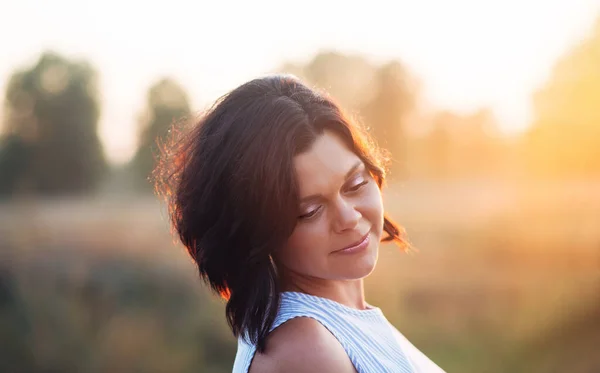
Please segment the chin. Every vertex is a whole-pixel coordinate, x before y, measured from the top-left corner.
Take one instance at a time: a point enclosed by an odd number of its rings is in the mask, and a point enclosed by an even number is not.
[[[375,251],[370,257],[371,259],[367,261],[361,266],[360,270],[363,274],[363,277],[366,277],[371,274],[374,270],[376,266],[377,262],[377,252]]]
[[[378,251],[377,247],[373,248],[370,248],[370,251],[359,257],[354,259],[351,263],[346,264],[343,273],[343,277],[348,280],[352,280],[364,278],[371,274],[375,268],[377,263]]]

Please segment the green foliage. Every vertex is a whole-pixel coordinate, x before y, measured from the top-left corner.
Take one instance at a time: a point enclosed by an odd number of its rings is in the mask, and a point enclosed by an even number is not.
[[[173,80],[168,78],[164,78],[159,81],[150,88],[147,95],[147,107],[146,112],[142,119],[140,128],[138,149],[132,161],[136,182],[136,186],[142,190],[151,191],[151,184],[148,179],[155,165],[156,157],[158,153],[158,143],[165,140],[169,129],[176,121],[189,119],[190,111],[189,99],[186,92],[178,83]]]
[[[521,353],[515,356],[515,366],[509,371],[526,373],[569,372],[579,373],[596,372],[600,367],[600,355],[597,348],[600,344],[600,297],[595,300],[591,300],[590,304],[576,304],[564,309],[562,319],[542,333],[531,338],[525,343]]]
[[[24,315],[25,310],[19,299],[17,285],[14,274],[7,266],[0,266],[0,330],[2,331],[0,339],[0,371],[5,372],[28,372],[33,371],[33,361],[31,352],[27,345],[27,339],[23,335],[29,335],[31,331],[30,327]]]
[[[0,175],[3,175],[0,179],[0,197],[9,195],[19,188],[18,183],[22,180],[25,173],[28,168],[31,156],[31,149],[25,141],[20,137],[14,134],[10,134],[0,138]]]
[[[0,188],[5,194],[19,191],[14,188],[20,188],[30,192],[48,195],[88,192],[98,185],[107,168],[97,131],[97,124],[99,116],[98,94],[96,84],[96,73],[90,65],[84,62],[71,61],[54,53],[45,52],[34,66],[15,72],[8,82],[5,101],[5,137],[2,141],[0,156],[0,167],[3,175]]]
[[[527,186],[490,184],[423,182],[390,184],[384,197],[388,214],[399,216],[418,252],[404,255],[392,244],[381,244],[376,269],[366,280],[365,291],[369,303],[381,307],[387,317],[409,340],[447,372],[528,373],[561,372],[596,372],[600,366],[594,349],[600,342],[599,309],[593,298],[600,294],[599,247],[600,240],[598,183],[552,185],[545,182]],[[35,205],[10,202],[0,207],[0,372],[204,372],[213,373],[230,372],[237,343],[226,325],[224,303],[210,296],[197,275],[197,269],[181,245],[175,246],[155,197],[147,196],[141,200],[128,202],[99,198],[38,201]],[[569,361],[588,366],[586,370],[569,369]]]
[[[114,257],[110,258],[97,258],[61,250],[50,257],[42,255],[32,257],[18,266],[18,273],[0,270],[0,372],[59,372],[63,373],[138,372],[206,372],[221,373],[230,372],[236,349],[236,343],[224,321],[222,305],[210,299],[207,293],[198,291],[200,283],[180,269],[168,268],[162,263]]]

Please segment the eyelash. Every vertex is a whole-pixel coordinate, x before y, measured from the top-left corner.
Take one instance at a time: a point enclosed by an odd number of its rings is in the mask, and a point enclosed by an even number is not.
[[[364,181],[348,189],[349,191],[353,192],[357,191],[362,188],[362,187],[368,183],[368,181],[366,178]]]
[[[299,216],[300,221],[301,220],[304,220],[309,219],[313,217],[321,210],[322,206],[319,206],[319,207],[306,214]]]
[[[299,216],[299,220],[304,220],[309,219],[313,217],[321,210],[322,206],[319,206],[319,207],[306,214]],[[352,192],[352,193],[356,192],[362,188],[365,185],[369,183],[369,179],[365,179],[365,180],[358,184],[348,189],[348,191]]]

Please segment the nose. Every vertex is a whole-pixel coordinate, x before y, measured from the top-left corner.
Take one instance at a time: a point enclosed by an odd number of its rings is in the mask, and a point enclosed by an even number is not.
[[[334,227],[336,232],[341,232],[349,230],[354,230],[357,226],[362,216],[362,215],[356,208],[355,204],[340,198],[337,204],[336,209],[337,213],[335,218]]]

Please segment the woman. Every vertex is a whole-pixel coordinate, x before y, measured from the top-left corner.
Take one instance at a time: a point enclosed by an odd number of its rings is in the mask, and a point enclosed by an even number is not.
[[[373,271],[377,260],[379,241],[394,241],[405,250],[408,246],[402,236],[402,229],[384,214],[381,196],[384,173],[381,154],[356,124],[351,121],[331,99],[310,89],[296,78],[289,76],[270,76],[249,81],[218,100],[191,131],[167,149],[155,172],[157,189],[167,198],[173,228],[195,261],[204,280],[227,300],[226,316],[233,333],[238,339],[238,349],[233,368],[233,373],[292,372],[443,372],[387,321],[381,310],[365,302],[363,279]]]

